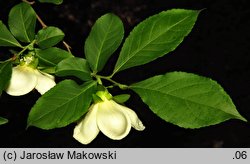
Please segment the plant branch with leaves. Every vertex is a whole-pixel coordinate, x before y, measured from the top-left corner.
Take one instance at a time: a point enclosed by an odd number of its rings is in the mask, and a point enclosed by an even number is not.
[[[87,144],[94,140],[100,131],[108,137],[115,140],[119,140],[127,136],[132,127],[141,132],[145,127],[134,111],[123,104],[130,98],[130,94],[110,95],[111,90],[116,87],[122,90],[131,90],[138,94],[144,103],[161,119],[183,128],[199,128],[217,124],[230,119],[236,119],[247,121],[237,110],[230,97],[218,83],[209,78],[186,72],[169,72],[165,74],[155,76],[133,84],[123,84],[113,79],[114,75],[120,72],[136,66],[142,66],[175,50],[189,34],[194,26],[200,12],[196,10],[174,9],[161,12],[148,18],[137,25],[124,40],[124,30],[123,23],[119,17],[111,13],[101,16],[94,24],[84,44],[85,57],[76,57],[71,54],[70,47],[64,40],[64,32],[57,27],[47,26],[32,8],[33,2],[25,1],[11,8],[8,21],[9,29],[1,20],[0,25],[0,47],[11,47],[19,50],[8,60],[1,62],[0,67],[0,93],[5,90],[9,95],[18,96],[26,94],[35,88],[42,94],[30,111],[27,122],[27,126],[34,126],[45,130],[64,127],[73,123],[77,123],[73,137],[81,143]],[[109,76],[102,76],[102,72],[109,59],[121,45],[119,56],[112,72]],[[41,2],[61,4],[63,0],[38,0]],[[55,47],[59,42],[63,43],[68,51]],[[41,24],[42,28],[36,32],[36,20]],[[0,116],[0,124],[6,124],[8,120]],[[60,76],[63,80],[56,84],[54,78]],[[107,81],[112,84],[107,87],[103,81]]]

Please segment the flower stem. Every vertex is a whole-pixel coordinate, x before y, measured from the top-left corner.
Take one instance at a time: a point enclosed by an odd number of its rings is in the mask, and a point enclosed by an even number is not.
[[[101,78],[97,77],[96,77],[98,84],[102,85],[102,83]]]
[[[100,79],[104,79],[108,81],[109,81],[115,85],[113,86],[117,86],[121,89],[124,90],[128,89],[128,86],[124,84],[119,83],[113,80],[112,80],[110,76],[106,76],[96,75],[95,73],[94,77],[95,76],[97,80]]]
[[[15,55],[15,58],[19,57],[21,54],[29,48],[33,46],[35,44],[36,40],[33,40],[31,43],[24,47],[23,48],[19,53]]]

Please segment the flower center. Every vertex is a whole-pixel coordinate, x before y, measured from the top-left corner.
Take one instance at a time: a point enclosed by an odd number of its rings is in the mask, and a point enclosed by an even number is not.
[[[35,57],[35,53],[33,52],[29,52],[29,53],[21,57],[20,56],[19,62],[20,60],[20,65],[23,66],[27,66],[35,69],[37,67],[38,63],[38,58]]]

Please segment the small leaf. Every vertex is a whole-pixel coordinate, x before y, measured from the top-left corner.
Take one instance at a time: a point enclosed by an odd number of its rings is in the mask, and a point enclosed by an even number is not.
[[[92,100],[92,95],[96,90],[96,82],[93,81],[87,82],[84,85],[80,86],[71,80],[64,80],[47,92],[41,97],[38,100],[31,110],[29,114],[28,121],[28,126],[34,126],[38,127],[42,129],[50,129],[62,127],[66,126],[75,121],[79,119],[88,109]]]
[[[118,103],[125,103],[130,97],[130,95],[128,94],[123,94],[119,95],[113,96],[113,99]]]
[[[1,96],[2,92],[7,86],[8,85],[11,78],[12,70],[12,66],[11,62],[4,62],[6,63],[1,63],[0,66],[0,94]]]
[[[156,15],[152,16],[145,20],[135,27],[125,41],[114,69],[113,74],[126,69],[136,66],[145,64],[165,55],[173,50],[183,41],[184,37],[188,35],[194,25],[198,15],[199,11],[179,9],[174,9],[172,10],[164,11]]]
[[[0,46],[4,46],[17,47],[21,47],[22,49],[22,46],[20,44],[13,36],[7,28],[3,23],[4,22],[0,21]]]
[[[58,76],[73,76],[77,77],[82,80],[85,81],[91,80],[91,74],[89,66],[86,60],[81,58],[73,57],[62,60],[56,67],[55,74]]]
[[[97,72],[102,70],[106,63],[109,58],[119,46],[123,38],[124,32],[123,24],[119,17],[115,16],[114,14],[108,13],[99,18],[94,25],[87,39],[86,40],[84,49],[85,51],[86,58],[88,61],[92,70]]]
[[[63,3],[63,0],[39,0],[39,2],[44,3],[50,3],[58,5]]]
[[[47,49],[42,50],[40,49],[36,49],[36,54],[39,60],[39,66],[44,67],[54,67],[60,62],[64,59],[68,58],[73,56],[73,55],[66,51],[56,47],[52,47]]]
[[[9,14],[9,18],[8,22],[10,30],[15,37],[19,40],[23,42],[32,42],[30,41],[34,40],[35,34],[36,16],[36,14],[32,7],[28,4],[23,2],[17,5],[12,8]]]
[[[2,117],[0,117],[0,125],[2,125],[8,123],[8,119],[6,119]]]
[[[166,73],[168,74],[153,77],[138,83],[132,85],[131,89],[135,91],[156,115],[168,122],[172,123],[181,127],[188,128],[198,128],[202,127],[216,124],[220,123],[229,119],[238,119],[246,121],[238,112],[230,97],[229,96],[218,83],[210,79],[193,74],[181,72]]]
[[[55,27],[47,27],[42,29],[38,32],[37,37],[37,43],[40,48],[45,49],[51,47],[55,45],[59,42],[63,40],[64,36],[64,34],[59,28]]]

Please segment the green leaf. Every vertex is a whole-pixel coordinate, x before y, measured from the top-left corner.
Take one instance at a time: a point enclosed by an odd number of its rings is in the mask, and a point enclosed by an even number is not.
[[[12,8],[9,14],[9,18],[8,22],[10,30],[15,37],[19,40],[23,42],[32,42],[30,41],[34,40],[35,34],[36,16],[36,14],[32,7],[28,4],[23,2],[17,5]]]
[[[198,15],[199,11],[179,9],[171,9],[173,10],[164,11],[156,15],[150,17],[142,22],[134,28],[128,37],[125,41],[114,69],[113,74],[126,69],[136,66],[145,64],[165,55],[173,50],[183,41],[184,37],[188,35],[194,25]]]
[[[7,28],[3,23],[4,22],[0,21],[0,46],[4,46],[17,47],[21,47],[22,49],[22,46],[20,44],[13,36]]]
[[[64,34],[59,28],[55,27],[47,27],[42,29],[38,32],[37,37],[37,43],[40,48],[45,49],[51,47],[55,45],[59,42],[63,40],[64,36]]]
[[[58,63],[64,59],[74,56],[72,54],[66,51],[56,47],[50,47],[52,48],[44,49],[45,50],[40,49],[36,49],[36,54],[39,60],[39,66],[44,67],[55,67]]]
[[[185,128],[198,128],[216,124],[220,123],[229,119],[238,119],[246,121],[238,112],[230,97],[229,96],[218,83],[208,78],[203,77],[193,74],[181,72],[166,73],[168,74],[156,76],[143,81],[132,85],[131,89],[135,91],[149,107],[153,112],[161,118],[166,121]]]
[[[41,97],[38,100],[31,110],[29,114],[28,121],[28,126],[34,126],[38,127],[42,129],[50,129],[62,127],[66,126],[73,122],[77,121],[88,109],[92,100],[92,95],[96,90],[96,82],[93,81],[87,82],[84,85],[80,86],[71,80],[64,80],[47,92]]]
[[[0,117],[0,125],[2,125],[8,123],[8,120],[2,117]]]
[[[113,100],[117,102],[118,103],[125,103],[130,97],[130,95],[128,94],[123,94],[119,95],[113,96]]]
[[[106,63],[109,58],[119,46],[120,45],[123,38],[124,32],[123,24],[119,17],[115,16],[114,14],[108,13],[99,18],[94,25],[87,39],[86,40],[84,49],[85,51],[86,58],[88,61],[92,70],[97,72],[102,70]]]
[[[58,5],[63,3],[63,0],[39,0],[39,2],[44,3],[50,3]]]
[[[11,62],[4,62],[6,63],[1,63],[0,66],[0,94],[1,96],[2,92],[7,86],[8,85],[11,78],[12,70],[12,66]]]
[[[91,72],[88,64],[86,60],[81,58],[73,57],[62,60],[56,67],[55,74],[58,76],[73,76],[77,77],[82,80],[85,81],[91,80]]]
[[[37,68],[43,72],[50,74],[55,74],[55,67],[39,67]]]

